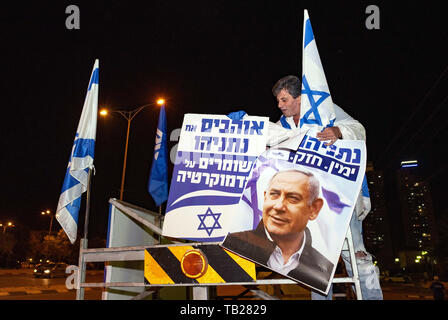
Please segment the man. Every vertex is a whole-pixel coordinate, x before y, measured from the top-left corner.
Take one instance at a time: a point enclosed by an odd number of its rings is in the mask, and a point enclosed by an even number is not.
[[[363,299],[369,299],[382,300],[383,298],[378,276],[375,272],[375,267],[372,262],[372,257],[365,248],[362,237],[362,221],[371,209],[362,201],[362,197],[360,192],[354,211],[350,225],[355,248],[358,267],[360,276],[361,288]],[[272,91],[278,102],[278,106],[283,114],[277,124],[281,125],[285,128],[297,131],[301,130],[299,125],[301,101],[301,82],[298,77],[290,75],[282,78],[274,85]],[[358,140],[366,140],[366,135],[364,127],[356,120],[346,113],[338,106],[334,103],[335,119],[334,126],[326,128],[317,134],[317,138],[321,141],[328,141],[326,145],[331,145],[339,139]],[[347,252],[343,251],[342,256],[346,266],[347,271],[350,276],[352,272],[350,263],[350,259]],[[312,299],[332,299],[331,289],[329,295],[326,297],[312,291]]]
[[[431,283],[430,288],[433,292],[433,296],[434,300],[444,300],[444,293],[445,289],[443,283],[439,281],[439,277],[434,275],[433,280],[435,280]]]
[[[274,85],[272,91],[278,102],[278,108],[282,111],[283,115],[277,123],[288,129],[298,130],[302,129],[299,127],[301,100],[301,82],[298,77],[290,75],[282,78]],[[360,140],[366,140],[364,127],[356,120],[343,111],[340,107],[334,104],[334,109],[336,116],[335,126],[325,128],[322,132],[318,133],[317,137],[322,141],[331,141],[327,144],[329,145],[333,144],[337,139]]]
[[[223,242],[222,246],[262,265],[267,266],[275,271],[288,276],[320,290],[325,292],[333,269],[333,264],[312,246],[312,235],[307,227],[307,223],[317,218],[323,205],[323,199],[319,198],[320,185],[318,180],[310,173],[297,170],[288,170],[278,172],[272,177],[264,194],[264,198],[262,219],[255,230],[246,231],[229,234]]]

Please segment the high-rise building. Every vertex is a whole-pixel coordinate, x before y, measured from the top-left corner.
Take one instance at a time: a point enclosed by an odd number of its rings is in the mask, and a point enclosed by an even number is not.
[[[385,190],[384,175],[382,171],[374,169],[372,162],[367,162],[366,173],[371,203],[371,210],[364,220],[363,223],[363,236],[366,249],[375,256],[379,264],[386,265],[393,262],[393,257],[391,241],[389,230],[389,219],[385,196]]]
[[[430,192],[428,184],[423,180],[420,174],[418,163],[415,159],[411,161],[402,161],[400,169],[397,172],[398,192],[400,204],[403,232],[404,238],[403,249],[408,250],[431,250],[435,245],[437,236],[434,221],[434,216]]]

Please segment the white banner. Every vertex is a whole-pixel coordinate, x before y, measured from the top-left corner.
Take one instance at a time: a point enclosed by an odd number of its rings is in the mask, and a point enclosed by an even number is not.
[[[240,230],[242,226],[237,218],[238,214],[235,209],[238,204],[253,165],[259,155],[265,151],[269,125],[268,117],[247,116],[240,120],[233,120],[223,115],[185,114],[170,189],[163,229],[163,236],[187,239],[198,241],[221,241],[230,232]]]

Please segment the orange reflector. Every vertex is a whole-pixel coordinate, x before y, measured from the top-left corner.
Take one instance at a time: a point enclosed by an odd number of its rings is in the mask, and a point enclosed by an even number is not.
[[[195,279],[201,277],[206,273],[208,265],[208,261],[202,251],[194,249],[196,250],[190,250],[185,253],[181,260],[181,267],[182,271],[187,277]]]

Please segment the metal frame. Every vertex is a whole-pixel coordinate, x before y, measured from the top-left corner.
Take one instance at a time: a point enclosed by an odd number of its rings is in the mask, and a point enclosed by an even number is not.
[[[89,283],[85,283],[86,263],[89,262],[132,261],[144,261],[144,250],[150,246],[117,247],[88,249],[86,243],[81,244],[79,259],[79,274],[77,286],[77,299],[80,300],[84,299],[84,288],[100,287],[104,288],[113,287],[145,287],[149,289],[160,287],[174,287],[178,286],[189,287],[193,287],[193,300],[205,300],[209,299],[209,287],[213,286],[232,285],[249,286],[251,287],[261,285],[277,285],[296,284],[298,283],[288,278],[278,279],[259,279],[254,282],[214,283],[200,284],[166,284],[148,285],[143,282],[111,282]],[[353,277],[343,277],[333,278],[332,283],[350,283],[354,284],[357,299],[362,300],[359,277],[351,231],[349,226],[343,248],[343,250],[349,250],[353,273]],[[114,203],[121,211],[142,223],[161,237],[161,228],[135,214],[124,205],[120,203]],[[248,289],[257,296],[265,300],[275,300],[279,298],[270,295],[263,291],[258,289]],[[203,245],[206,243],[186,243],[175,241],[173,244],[165,245],[157,245],[157,247],[163,246]],[[158,290],[146,290],[132,299],[142,299]],[[205,244],[219,244],[219,242]]]

